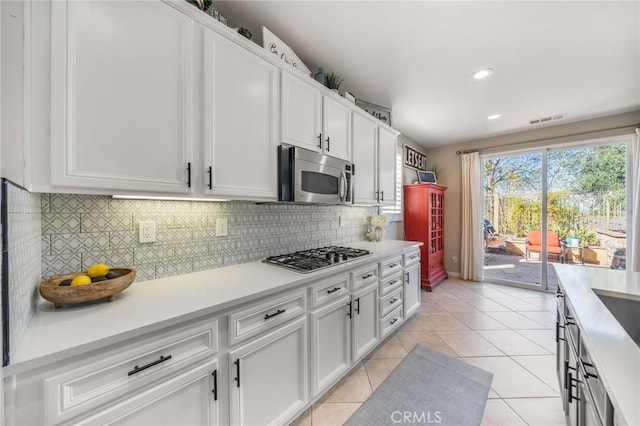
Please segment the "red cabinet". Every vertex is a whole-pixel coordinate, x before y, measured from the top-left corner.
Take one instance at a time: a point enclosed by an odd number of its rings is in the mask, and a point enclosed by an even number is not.
[[[434,287],[448,277],[444,265],[444,194],[446,187],[436,184],[423,184],[404,185],[404,221],[405,239],[409,241],[420,241],[424,243],[421,247],[421,286],[430,292]]]

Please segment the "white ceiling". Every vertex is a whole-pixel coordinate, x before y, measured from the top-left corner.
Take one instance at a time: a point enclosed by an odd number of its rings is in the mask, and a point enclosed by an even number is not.
[[[255,41],[261,43],[261,25],[266,26],[293,49],[314,74],[319,64],[327,71],[336,71],[345,77],[342,89],[351,91],[357,98],[392,108],[392,125],[408,137],[428,148],[530,129],[529,120],[567,112],[567,118],[552,124],[560,124],[640,109],[640,2],[582,2],[533,2],[316,1],[215,1],[213,5],[236,26],[245,26],[253,32]],[[483,81],[472,81],[470,74],[483,66],[496,69],[493,77]],[[486,117],[496,112],[504,115],[490,122]]]

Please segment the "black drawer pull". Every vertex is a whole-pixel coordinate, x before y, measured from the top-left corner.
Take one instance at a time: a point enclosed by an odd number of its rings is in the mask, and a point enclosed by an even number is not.
[[[217,370],[214,370],[214,372],[212,374],[214,382],[214,387],[212,391],[212,392],[214,396],[214,401],[217,401]]]
[[[327,293],[330,294],[340,290],[342,288],[340,287],[334,287],[333,289],[327,290]]]
[[[582,368],[583,376],[584,374],[585,379],[592,378],[598,378],[600,377],[596,374],[589,373],[586,368],[587,366],[593,368],[595,368],[593,364],[586,362],[581,359],[580,360],[580,364]]]
[[[191,162],[188,162],[187,165],[187,185],[190,189],[191,187]]]
[[[209,189],[212,189],[212,168],[211,165],[208,169],[207,174],[208,172],[208,185],[207,185]]]
[[[347,314],[349,318],[352,318],[352,302],[350,302],[352,301],[348,302],[348,307],[349,309]]]
[[[264,318],[266,320],[270,319],[271,318],[281,314],[285,312],[287,310],[285,309],[278,309],[275,313],[271,314],[266,314]]]
[[[360,314],[360,298],[357,298],[356,301],[356,306],[355,310],[358,315]]]
[[[567,387],[568,393],[568,401],[570,404],[573,400],[580,401],[580,398],[573,396],[573,394],[572,389],[577,386],[572,383],[574,382],[578,383],[582,383],[582,382],[572,377],[572,375],[570,371],[568,374],[568,389]]]
[[[398,318],[394,318],[394,319],[390,321],[390,325],[392,325],[398,321]]]
[[[411,261],[412,260],[417,258],[419,256],[417,255],[412,255],[414,256],[410,256]]]
[[[393,304],[399,300],[398,298],[393,298],[395,299],[391,299],[389,303],[392,304]]]
[[[400,264],[395,263],[391,264],[387,267],[392,268],[396,267]]]
[[[391,281],[390,280],[389,285],[393,285],[397,283],[398,282],[397,278],[396,280]]]
[[[371,273],[364,275],[360,278],[362,278],[364,280],[369,278],[373,276],[373,274]]]
[[[168,360],[172,358],[172,357],[173,356],[169,355],[166,357],[162,356],[157,360],[145,365],[141,367],[137,366],[134,367],[134,369],[128,372],[128,376],[130,376],[138,373],[148,368],[152,367]]]
[[[240,359],[237,359],[234,363],[236,366],[236,377],[233,379],[237,382],[237,386],[239,389],[240,385]]]

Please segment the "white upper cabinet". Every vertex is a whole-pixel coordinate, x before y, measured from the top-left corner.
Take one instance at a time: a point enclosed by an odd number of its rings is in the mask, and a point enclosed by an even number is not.
[[[203,173],[205,193],[225,197],[273,201],[277,200],[277,174],[278,70],[274,65],[212,31],[205,29],[204,104],[205,124]]]
[[[354,203],[359,204],[375,204],[378,202],[377,191],[377,147],[378,125],[372,120],[357,113],[353,113],[353,161],[354,165],[353,184]]]
[[[188,169],[192,159],[192,131],[193,49],[193,20],[172,7],[160,2],[54,1],[51,5],[51,183],[58,186],[119,190],[183,193],[191,192]]]
[[[281,100],[281,142],[349,161],[351,161],[351,109],[321,92],[312,81],[306,82],[301,78],[282,71]]]
[[[397,134],[381,127],[380,126],[378,138],[378,177],[379,203],[383,205],[394,205],[396,201],[396,161],[397,139]]]
[[[351,110],[346,106],[327,96],[324,96],[323,103],[323,145],[324,153],[333,157],[339,158],[344,160],[351,161]]]
[[[354,180],[354,204],[363,204],[394,205],[396,201],[396,179],[397,175],[396,166],[397,133],[378,125],[377,121],[357,113],[353,113],[353,162],[355,167]]]
[[[301,147],[319,153],[322,149],[321,139],[322,127],[322,95],[316,87],[286,72],[282,72],[281,87],[281,142]]]

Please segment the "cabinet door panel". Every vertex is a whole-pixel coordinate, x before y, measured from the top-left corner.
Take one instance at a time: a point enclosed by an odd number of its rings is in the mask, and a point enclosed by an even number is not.
[[[312,391],[313,397],[323,390],[347,370],[350,364],[351,322],[348,315],[350,311],[353,317],[353,310],[348,304],[350,297],[345,297],[332,304],[317,310],[311,313],[312,329]]]
[[[305,317],[260,338],[247,345],[229,352],[230,365],[231,424],[240,425],[280,424],[285,422],[307,403],[307,398],[307,322]],[[238,368],[241,374],[238,379]],[[239,368],[235,361],[239,361]]]
[[[380,191],[380,203],[384,205],[394,205],[396,201],[396,197],[395,193],[396,187],[396,160],[397,138],[394,134],[382,128],[379,129],[378,150],[378,156],[379,178],[378,187]]]
[[[239,47],[229,40],[210,31],[205,32],[205,147],[204,178],[206,191],[212,194],[237,198],[273,200],[277,199],[277,180],[276,176],[277,158],[277,105],[278,73],[277,68],[256,55]],[[210,166],[212,189],[208,189],[209,180],[208,171]]]
[[[191,370],[174,378],[164,381],[159,385],[139,394],[92,417],[76,423],[89,425],[93,424],[116,425],[155,425],[159,426],[186,425],[219,425],[218,410],[218,401],[214,400],[213,390],[216,385],[213,373],[218,368],[217,360]]]
[[[377,159],[376,150],[378,127],[376,123],[354,112],[353,117],[353,161],[355,168],[355,173],[353,177],[354,185],[353,193],[355,203],[373,204],[377,203],[377,195],[376,182],[377,170],[376,163]]]
[[[320,144],[322,116],[322,94],[318,89],[296,77],[282,71],[281,106],[281,136],[282,142],[311,150],[315,152],[320,152]]]
[[[323,147],[324,153],[333,157],[340,158],[351,162],[351,110],[343,105],[324,95],[323,104],[323,120],[324,124],[323,129]]]
[[[359,359],[378,343],[378,325],[379,321],[378,312],[378,283],[375,284],[353,293],[352,298],[355,304],[353,318],[354,322],[353,333],[353,358],[354,362]]]
[[[191,161],[192,146],[193,26],[192,20],[166,4],[158,2],[61,2],[52,2],[51,101],[51,178],[54,185],[77,187],[172,192],[190,192],[187,183],[187,163]]]
[[[404,286],[404,300],[403,304],[404,308],[404,317],[407,318],[415,312],[419,308],[421,301],[420,272],[419,264],[405,271]]]

